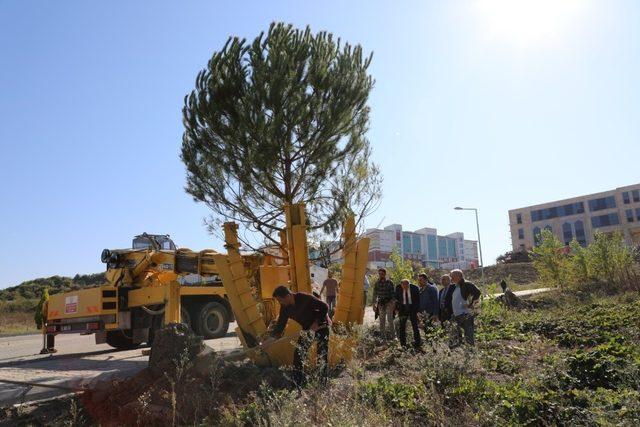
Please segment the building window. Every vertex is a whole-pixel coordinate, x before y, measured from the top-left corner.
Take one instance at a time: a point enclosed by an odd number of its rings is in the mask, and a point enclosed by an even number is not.
[[[519,212],[517,215],[516,213],[516,218],[517,224],[522,224],[522,216]]]
[[[636,216],[636,220],[640,222],[640,208],[638,208],[635,210]]]
[[[586,237],[583,222],[579,220],[574,223],[574,225],[575,235],[576,239],[581,246],[586,246]]]
[[[532,222],[540,221],[545,220],[561,217],[584,213],[584,206],[583,202],[574,203],[560,206],[543,209],[535,210],[531,211],[531,216]]]
[[[419,235],[414,235],[413,238],[413,252],[416,253],[422,253],[421,240]]]
[[[614,196],[610,196],[602,198],[590,200],[588,202],[589,206],[589,210],[592,212],[607,209],[614,208],[616,207],[615,198]]]
[[[624,212],[626,213],[626,218],[628,223],[634,222],[634,213],[632,209],[628,209]]]
[[[541,242],[541,229],[537,226],[533,228],[534,244],[535,246],[539,246]]]
[[[447,239],[445,238],[438,238],[438,259],[441,259],[447,257]]]
[[[573,240],[573,236],[571,224],[567,222],[563,224],[562,228],[564,241],[565,245],[567,245]]]
[[[412,252],[411,247],[411,236],[403,233],[403,238],[402,249],[403,253],[410,253]]]
[[[624,192],[622,193],[623,203],[625,204],[629,204],[630,202],[629,192]]]
[[[640,190],[632,190],[632,195],[634,203],[635,202],[640,202]]]
[[[551,225],[547,225],[543,228],[546,230],[550,232],[553,232],[552,226]]]
[[[457,255],[456,240],[452,239],[449,239],[448,244],[448,253],[449,257],[453,258],[457,257]]]
[[[435,235],[427,235],[427,243],[428,255],[428,259],[432,260],[436,260],[438,259],[437,252],[437,239]]]
[[[524,229],[520,228],[518,230],[518,239],[524,239]]]
[[[619,222],[619,217],[617,213],[608,214],[597,216],[591,217],[591,223],[593,228],[606,227],[606,226],[619,225],[620,221]]]

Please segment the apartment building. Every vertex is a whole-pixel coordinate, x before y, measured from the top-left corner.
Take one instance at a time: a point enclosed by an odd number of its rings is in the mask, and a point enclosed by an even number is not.
[[[640,183],[608,191],[516,209],[509,210],[509,220],[513,250],[529,250],[538,244],[541,232],[543,229],[551,230],[563,243],[568,244],[575,238],[583,247],[592,242],[596,231],[610,233],[618,231],[622,233],[628,244],[640,244]]]
[[[363,235],[371,239],[369,251],[369,268],[375,269],[381,266],[390,265],[389,257],[394,247],[398,249],[405,259],[411,260],[420,263],[425,266],[436,268],[472,268],[478,266],[477,241],[465,240],[463,233],[458,232],[442,236],[438,234],[436,228],[424,228],[414,231],[404,231],[401,224],[393,224],[381,229],[367,229]]]

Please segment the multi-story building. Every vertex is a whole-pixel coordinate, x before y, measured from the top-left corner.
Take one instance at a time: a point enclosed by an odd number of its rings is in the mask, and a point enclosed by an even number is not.
[[[369,268],[374,269],[381,266],[386,266],[390,264],[389,258],[394,248],[398,249],[405,259],[411,260],[433,268],[471,268],[478,265],[477,241],[465,240],[463,233],[458,232],[442,236],[438,235],[436,228],[424,228],[414,231],[403,231],[402,226],[398,224],[393,224],[381,229],[369,229],[363,234],[371,239],[369,251]]]
[[[564,244],[568,244],[574,239],[584,246],[592,242],[596,231],[610,233],[618,231],[622,233],[628,244],[640,244],[640,183],[612,190],[508,211],[513,250],[529,250],[538,244],[541,232],[545,229],[551,230]]]

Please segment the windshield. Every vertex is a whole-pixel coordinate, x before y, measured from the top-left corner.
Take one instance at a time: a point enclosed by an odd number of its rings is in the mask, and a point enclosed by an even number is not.
[[[159,249],[164,250],[175,250],[176,248],[174,243],[169,237],[160,235],[149,235],[147,236],[139,236],[133,239],[132,247],[136,250],[143,249],[154,249],[151,238],[158,245]]]
[[[135,238],[133,241],[133,249],[148,249],[152,247],[151,243],[148,238]]]

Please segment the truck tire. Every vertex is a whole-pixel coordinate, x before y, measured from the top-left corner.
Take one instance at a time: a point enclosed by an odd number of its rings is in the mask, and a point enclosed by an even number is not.
[[[133,343],[133,339],[130,337],[131,333],[131,330],[128,331],[128,334],[126,334],[121,330],[117,330],[113,331],[107,331],[106,337],[106,341],[108,345],[119,350],[133,349],[139,346],[139,344]]]
[[[196,319],[194,323],[198,334],[203,336],[206,339],[219,338],[225,336],[228,330],[229,324],[229,317],[228,312],[225,306],[218,302],[213,301],[204,303],[196,310]]]

